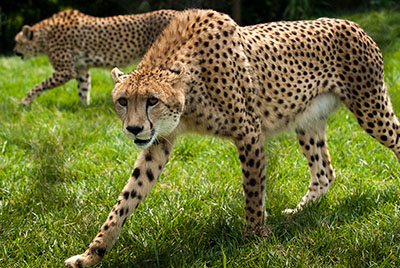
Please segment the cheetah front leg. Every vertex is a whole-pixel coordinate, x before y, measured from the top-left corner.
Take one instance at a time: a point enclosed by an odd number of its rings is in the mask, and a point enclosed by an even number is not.
[[[29,105],[31,102],[45,91],[49,90],[66,83],[77,75],[73,66],[74,66],[72,53],[68,50],[65,51],[62,49],[55,48],[49,51],[48,57],[50,62],[55,70],[53,74],[48,78],[36,85],[32,90],[27,93],[26,97],[21,100],[22,104]]]
[[[172,140],[160,140],[159,144],[155,144],[141,152],[135,164],[133,172],[126,185],[122,191],[119,197],[97,235],[84,253],[80,255],[74,256],[66,260],[65,264],[70,267],[89,267],[98,263],[101,261],[106,251],[111,248],[120,232],[125,221],[149,193],[155,184],[163,168],[168,160],[172,147]]]
[[[267,234],[264,224],[265,211],[264,206],[265,173],[264,135],[255,131],[243,136],[239,135],[239,138],[235,139],[235,143],[237,147],[242,168],[243,187],[245,196],[245,215],[246,223],[250,230],[245,235],[246,237],[254,233],[263,236]]]
[[[27,106],[28,105],[32,103],[32,101],[45,91],[54,88],[67,82],[75,76],[74,72],[69,70],[64,70],[62,71],[56,71],[48,78],[38,84],[31,90],[27,93],[26,97],[21,100],[21,103]]]
[[[89,104],[90,102],[91,79],[90,74],[88,69],[79,69],[77,70],[76,71],[76,79],[78,87],[79,98],[81,104]]]
[[[302,199],[295,209],[287,209],[283,211],[287,214],[295,213],[303,208],[309,201],[317,201],[322,195],[326,193],[336,177],[335,176],[331,163],[330,155],[328,149],[325,128],[326,121],[320,121],[312,127],[305,129],[296,129],[297,138],[303,153],[307,160],[311,176],[311,179],[307,193]]]

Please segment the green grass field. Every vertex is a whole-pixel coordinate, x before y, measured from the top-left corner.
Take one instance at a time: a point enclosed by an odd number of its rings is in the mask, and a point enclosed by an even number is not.
[[[293,216],[288,217],[281,214],[282,209],[294,207],[305,193],[309,182],[309,172],[293,133],[283,133],[266,142],[267,170],[266,208],[268,215],[267,224],[272,231],[270,237],[244,240],[244,201],[241,184],[241,170],[235,147],[231,141],[193,135],[183,136],[177,140],[174,152],[162,176],[152,192],[125,225],[117,242],[105,258],[101,267],[400,267],[400,166],[392,153],[366,134],[359,126],[350,112],[341,106],[329,120],[328,139],[337,180],[326,196],[318,203]],[[45,57],[35,58],[25,62],[15,57],[0,57],[0,267],[62,267],[66,258],[83,252],[96,234],[111,209],[130,174],[138,152],[121,131],[121,123],[114,112],[110,96],[113,85],[109,70],[92,69],[92,103],[87,107],[80,106],[75,81],[43,94],[29,107],[23,107],[18,103],[33,86],[51,74],[52,69]],[[386,80],[395,110],[400,117],[400,29],[400,13],[381,11],[349,16],[360,23],[378,42],[384,50]]]

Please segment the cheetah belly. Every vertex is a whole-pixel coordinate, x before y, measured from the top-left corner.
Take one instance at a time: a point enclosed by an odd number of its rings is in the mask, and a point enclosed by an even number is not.
[[[294,123],[294,127],[301,129],[306,129],[311,127],[317,123],[321,121],[326,120],[330,113],[332,113],[338,106],[340,101],[335,95],[328,93],[318,96],[303,113],[297,116]]]
[[[100,67],[113,66],[113,64],[111,63],[106,62],[104,58],[100,55],[85,53],[81,53],[81,54],[77,56],[74,58],[75,62],[75,66],[76,68],[93,67]],[[118,61],[117,63],[114,65],[118,65]]]

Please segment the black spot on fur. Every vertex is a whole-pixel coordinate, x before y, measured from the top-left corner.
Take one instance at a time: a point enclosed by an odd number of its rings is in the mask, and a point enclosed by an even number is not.
[[[324,145],[324,141],[322,140],[320,141],[318,141],[316,145],[318,146],[316,147],[323,147]]]
[[[135,168],[132,174],[132,176],[136,178],[136,179],[140,176],[140,172],[141,173],[139,168]]]
[[[145,157],[145,160],[148,161],[152,161],[152,156],[149,152]]]
[[[146,174],[150,182],[152,182],[154,180],[154,176],[152,170],[151,169],[147,169],[146,172]]]
[[[97,246],[90,248],[90,252],[99,256],[99,257],[103,258],[105,253],[106,249],[102,247],[98,247]]]

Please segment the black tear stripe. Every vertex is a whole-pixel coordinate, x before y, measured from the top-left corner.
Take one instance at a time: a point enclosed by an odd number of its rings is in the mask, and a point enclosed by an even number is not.
[[[153,124],[150,119],[148,114],[148,110],[146,106],[146,116],[148,120],[150,125],[150,129],[153,130]]]

